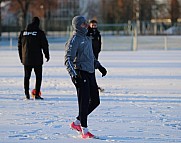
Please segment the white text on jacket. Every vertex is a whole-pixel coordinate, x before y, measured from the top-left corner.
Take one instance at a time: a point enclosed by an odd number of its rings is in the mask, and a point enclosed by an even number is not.
[[[24,33],[23,31],[23,36],[30,36],[28,35],[36,36],[37,34],[37,32],[29,32],[25,31]]]

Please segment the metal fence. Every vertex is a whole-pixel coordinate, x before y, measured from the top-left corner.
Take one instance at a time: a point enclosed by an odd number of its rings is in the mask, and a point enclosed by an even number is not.
[[[181,50],[181,36],[170,36],[166,35],[160,36],[137,36],[137,38],[135,38],[132,34],[132,36],[109,35],[102,35],[102,50],[105,51],[131,51],[150,50]],[[69,37],[68,35],[64,36],[57,36],[53,35],[55,36],[47,36],[49,42],[50,50],[64,50],[64,46],[66,42]],[[14,36],[12,36],[12,33],[10,38],[6,37],[1,38],[0,43],[0,50],[17,50],[17,44],[18,40],[17,33],[14,33]]]

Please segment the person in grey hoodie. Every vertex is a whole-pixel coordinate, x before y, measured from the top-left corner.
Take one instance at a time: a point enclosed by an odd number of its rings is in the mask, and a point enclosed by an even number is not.
[[[98,62],[94,56],[92,48],[92,43],[91,39],[87,36],[86,36],[88,29],[87,31],[88,25],[87,20],[82,16],[76,16],[72,19],[72,23],[73,29],[74,29],[73,34],[69,39],[65,45],[65,63],[67,70],[68,71],[75,86],[76,87],[78,100],[79,110],[78,116],[77,116],[75,121],[70,124],[70,127],[75,130],[80,132],[82,134],[82,138],[92,138],[95,136],[89,132],[87,126],[88,128],[87,121],[88,116],[100,103],[100,101],[98,88],[95,76],[95,69],[99,69],[103,76],[107,75],[107,70]]]

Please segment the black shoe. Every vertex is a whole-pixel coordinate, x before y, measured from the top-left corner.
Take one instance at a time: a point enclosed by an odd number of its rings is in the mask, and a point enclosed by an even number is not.
[[[29,91],[27,92],[25,92],[26,99],[30,99],[30,96]]]
[[[35,98],[37,100],[43,100],[45,98],[43,98],[38,95],[36,95]]]
[[[26,99],[30,100],[28,99],[30,99],[30,95],[26,95]]]

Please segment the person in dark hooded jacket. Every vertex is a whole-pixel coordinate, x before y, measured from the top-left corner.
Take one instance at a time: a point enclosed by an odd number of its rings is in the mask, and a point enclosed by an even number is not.
[[[90,20],[88,29],[87,36],[89,36],[92,40],[92,47],[95,58],[98,60],[99,54],[101,50],[101,44],[102,44],[101,40],[101,36],[100,32],[97,27],[98,22],[95,20]],[[98,89],[102,92],[105,90],[99,86],[98,85]]]
[[[39,28],[40,22],[39,18],[38,17],[34,17],[32,20],[32,23],[28,24],[25,30],[21,31],[18,40],[18,47],[19,57],[21,62],[24,66],[24,73],[25,71],[24,80],[24,85],[25,95],[27,99],[30,99],[29,90],[29,81],[31,76],[31,72],[33,68],[36,76],[36,83],[35,87],[36,91],[35,99],[43,99],[43,98],[39,96],[40,88],[41,88],[42,76],[43,55],[44,52],[44,54],[47,61],[48,62],[50,58],[49,53],[49,47],[47,39],[44,32]]]
[[[102,45],[101,39],[101,35],[97,27],[97,21],[95,20],[91,20],[89,23],[88,31],[87,36],[90,36],[92,40],[92,46],[94,55],[97,60],[98,60],[98,57],[101,50],[101,43]]]
[[[95,136],[89,132],[87,126],[88,128],[87,121],[88,115],[97,108],[97,107],[100,103],[98,88],[95,76],[95,70],[97,67],[102,74],[102,76],[105,76],[107,72],[105,68],[99,63],[94,56],[92,48],[92,44],[91,40],[87,35],[86,37],[87,32],[88,24],[83,16],[76,16],[72,19],[72,23],[73,29],[74,29],[73,34],[67,42],[65,46],[65,64],[77,91],[79,110],[78,116],[77,116],[75,121],[70,124],[70,127],[75,130],[80,132],[82,134],[82,138],[92,138]]]

